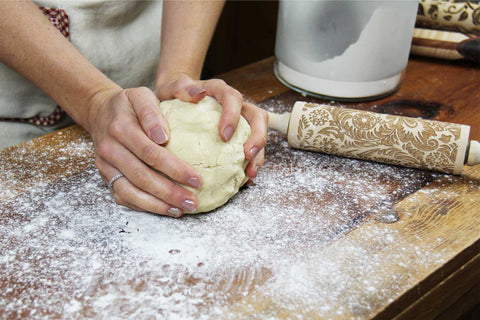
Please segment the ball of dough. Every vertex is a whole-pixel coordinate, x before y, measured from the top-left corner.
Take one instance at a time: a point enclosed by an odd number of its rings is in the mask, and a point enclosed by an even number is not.
[[[247,121],[241,117],[234,135],[227,143],[220,138],[218,129],[222,108],[216,100],[208,96],[196,104],[185,102],[177,99],[160,102],[160,109],[168,121],[170,130],[170,139],[165,147],[180,159],[192,165],[202,177],[202,186],[198,189],[182,185],[196,195],[198,200],[198,208],[193,212],[184,213],[198,213],[210,211],[226,203],[248,179],[244,172],[248,162],[245,158],[243,145],[250,135],[251,130]]]

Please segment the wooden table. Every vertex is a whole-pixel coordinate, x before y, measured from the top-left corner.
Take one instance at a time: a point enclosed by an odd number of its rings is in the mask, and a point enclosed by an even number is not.
[[[480,166],[466,167],[463,176],[452,176],[340,158],[289,149],[279,134],[269,133],[266,165],[256,186],[245,188],[222,209],[204,215],[176,220],[131,212],[116,205],[94,170],[92,145],[88,136],[80,127],[72,127],[2,151],[0,162],[0,242],[0,314],[6,318],[128,317],[204,318],[259,319],[268,318],[453,319],[479,304],[480,268]],[[428,118],[471,125],[471,139],[480,140],[480,70],[466,63],[411,58],[403,85],[394,95],[378,101],[359,103],[337,103],[353,108]],[[297,100],[322,101],[297,94],[279,83],[272,72],[273,58],[220,75],[224,80],[244,93],[245,98],[273,111],[287,111]],[[401,217],[397,223],[385,223],[384,218],[393,213]],[[244,221],[257,217],[258,223]],[[171,245],[172,238],[180,245]]]

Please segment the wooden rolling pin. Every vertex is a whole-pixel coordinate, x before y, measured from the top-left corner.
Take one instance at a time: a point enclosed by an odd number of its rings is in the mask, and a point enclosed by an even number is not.
[[[414,28],[411,51],[412,54],[432,57],[451,60],[462,59],[470,60],[475,62],[480,63],[480,38],[472,35],[466,35],[460,32],[442,31],[437,30]]]
[[[370,112],[302,102],[296,102],[291,113],[279,114],[269,113],[269,120],[268,127],[279,131],[288,136],[288,142],[291,147],[330,154],[378,162],[455,174],[461,174],[464,164],[473,165],[480,163],[480,143],[474,140],[469,141],[470,126],[457,124]]]

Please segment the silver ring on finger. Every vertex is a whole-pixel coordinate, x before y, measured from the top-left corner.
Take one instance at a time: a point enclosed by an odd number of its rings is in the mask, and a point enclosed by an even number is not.
[[[108,185],[108,189],[111,191],[113,191],[113,185],[115,181],[125,176],[121,173],[120,173],[116,175],[109,180]]]

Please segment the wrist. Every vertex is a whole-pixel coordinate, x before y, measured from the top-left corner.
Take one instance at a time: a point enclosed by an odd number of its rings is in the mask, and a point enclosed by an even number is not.
[[[71,117],[88,132],[91,134],[94,128],[95,119],[99,119],[99,116],[113,97],[121,92],[123,89],[119,86],[115,84],[111,84],[113,85],[103,87],[94,91],[85,101],[85,103],[82,109],[82,114],[77,118]]]

